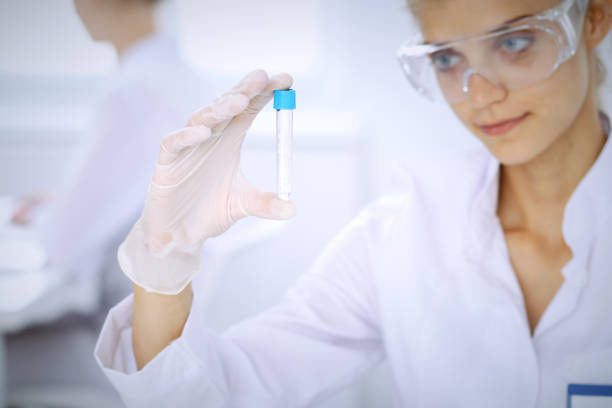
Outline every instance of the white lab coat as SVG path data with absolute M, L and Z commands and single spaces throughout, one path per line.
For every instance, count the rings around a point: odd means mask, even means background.
M 181 336 L 159 353 L 147 366 L 137 372 L 131 342 L 132 295 L 110 311 L 95 350 L 95 358 L 129 407 L 302 407 L 317 403 L 349 383 L 387 357 L 394 377 L 394 400 L 397 407 L 564 407 L 568 383 L 612 384 L 612 142 L 608 141 L 596 162 L 572 195 L 564 213 L 563 234 L 575 257 L 561 270 L 565 280 L 531 335 L 521 290 L 510 262 L 503 232 L 496 214 L 498 192 L 499 162 L 484 150 L 444 157 L 428 158 L 412 166 L 411 179 L 404 195 L 387 197 L 364 209 L 333 241 L 311 269 L 287 293 L 282 303 L 219 334 L 205 327 L 197 291 L 192 309 Z
M 87 151 L 69 170 L 68 182 L 64 182 L 58 197 L 41 216 L 40 228 L 49 263 L 74 273 L 76 278 L 96 280 L 102 268 L 109 262 L 119 271 L 115 258 L 117 247 L 141 211 L 162 138 L 171 131 L 184 126 L 192 112 L 212 101 L 212 96 L 205 93 L 201 80 L 182 63 L 175 39 L 157 34 L 144 39 L 131 46 L 120 59 L 118 68 L 109 90 L 94 110 Z

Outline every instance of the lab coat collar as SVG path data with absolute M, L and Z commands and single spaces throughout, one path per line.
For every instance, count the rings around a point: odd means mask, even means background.
M 500 163 L 488 150 L 487 152 L 489 159 L 481 181 L 479 183 L 479 188 L 469 211 L 467 227 L 469 238 L 466 242 L 468 254 L 476 261 L 480 261 L 488 243 L 490 243 L 496 230 L 496 223 L 498 223 L 496 212 L 498 197 L 498 190 L 500 171 Z
M 610 119 L 603 111 L 599 115 L 604 131 L 608 136 L 608 140 L 592 167 L 580 182 L 570 198 L 565 209 L 562 230 L 566 242 L 571 249 L 574 257 L 562 271 L 566 280 L 580 287 L 584 285 L 587 278 L 586 274 L 592 246 L 595 238 L 603 228 L 609 228 L 610 214 L 612 207 L 612 183 L 609 179 L 612 175 L 612 145 L 609 141 L 610 131 Z M 467 251 L 476 259 L 482 259 L 484 251 L 492 240 L 499 226 L 499 220 L 497 216 L 497 210 L 499 190 L 500 162 L 489 153 L 490 157 L 480 185 L 480 189 L 476 195 L 469 213 L 468 226 L 470 237 L 467 242 L 468 246 Z

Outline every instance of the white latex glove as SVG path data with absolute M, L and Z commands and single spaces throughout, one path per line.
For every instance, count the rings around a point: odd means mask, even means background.
M 285 73 L 269 79 L 265 71 L 257 70 L 249 74 L 239 83 L 208 106 L 193 114 L 186 127 L 170 134 L 163 140 L 143 212 L 118 250 L 118 260 L 123 271 L 133 282 L 150 292 L 165 294 L 176 294 L 183 290 L 201 268 L 201 247 L 206 239 L 220 235 L 239 219 L 251 215 L 263 218 L 282 220 L 295 216 L 295 206 L 291 202 L 278 199 L 275 193 L 259 191 L 246 180 L 240 168 L 240 156 L 242 144 L 247 131 L 257 114 L 272 99 L 274 90 L 291 88 L 292 78 Z

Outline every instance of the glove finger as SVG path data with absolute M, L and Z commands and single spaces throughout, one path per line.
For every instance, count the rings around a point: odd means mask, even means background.
M 246 116 L 251 116 L 254 118 L 267 104 L 272 99 L 275 90 L 285 90 L 291 88 L 294 79 L 287 73 L 282 73 L 271 77 L 265 88 L 257 95 L 252 98 L 248 106 L 243 114 Z
M 243 136 L 250 126 L 258 114 L 269 102 L 273 97 L 274 91 L 277 90 L 289 89 L 292 85 L 293 79 L 290 75 L 283 73 L 272 77 L 264 89 L 257 95 L 252 98 L 246 109 L 229 122 L 226 129 L 229 134 L 231 128 L 231 133 Z
M 266 72 L 262 70 L 255 70 L 250 73 L 237 85 L 231 90 L 228 93 L 238 92 L 251 100 L 249 104 L 269 86 L 269 80 Z M 219 132 L 225 132 L 227 127 L 232 120 L 223 123 L 218 126 Z M 236 137 L 244 136 L 243 133 L 248 127 L 247 128 L 241 129 L 237 129 L 238 133 Z
M 265 87 L 268 83 L 268 74 L 263 70 L 259 69 L 253 71 L 249 73 L 239 82 L 235 85 L 228 91 L 221 95 L 221 97 L 226 96 L 230 94 L 242 94 L 246 96 L 250 99 L 258 95 Z
M 158 158 L 158 165 L 167 165 L 171 163 L 180 152 L 188 148 L 196 146 L 210 139 L 211 135 L 211 129 L 208 127 L 199 125 L 197 126 L 186 127 L 173 132 L 166 136 L 162 141 Z
M 235 116 L 243 112 L 250 103 L 250 99 L 244 95 L 239 93 L 237 94 L 228 94 L 217 99 L 211 104 L 193 113 L 187 123 L 187 126 L 206 126 L 210 128 L 218 127 L 221 124 L 230 120 Z
M 241 216 L 258 216 L 256 217 L 278 220 L 286 220 L 294 217 L 296 213 L 295 205 L 291 201 L 287 201 L 279 199 L 276 194 L 271 192 L 251 191 L 243 193 L 239 198 L 239 202 L 238 207 L 242 212 Z
M 255 70 L 248 74 L 237 84 L 228 91 L 221 95 L 211 104 L 195 113 L 187 124 L 190 125 L 198 123 L 211 127 L 218 126 L 223 129 L 228 119 L 242 112 L 245 107 L 249 104 L 250 99 L 259 94 L 268 82 L 268 77 L 265 71 L 261 70 Z M 234 114 L 229 117 L 223 113 L 231 112 Z M 237 106 L 227 107 L 232 104 L 237 104 Z

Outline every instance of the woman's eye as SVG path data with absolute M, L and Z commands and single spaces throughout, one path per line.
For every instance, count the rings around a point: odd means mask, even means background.
M 509 52 L 514 53 L 519 53 L 525 50 L 530 46 L 533 41 L 533 36 L 517 36 L 515 37 L 509 37 L 502 39 L 500 43 L 500 47 Z
M 458 55 L 454 54 L 447 53 L 445 54 L 437 54 L 432 56 L 432 61 L 434 65 L 437 69 L 442 71 L 451 69 L 454 66 L 459 62 L 460 58 Z

